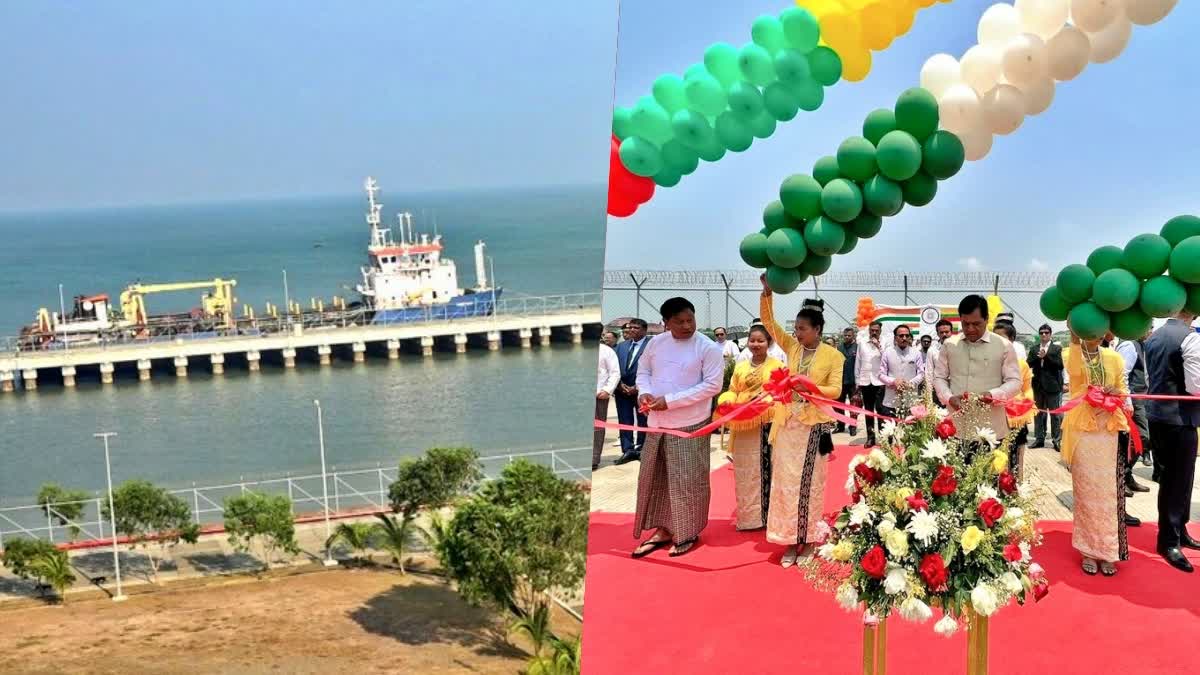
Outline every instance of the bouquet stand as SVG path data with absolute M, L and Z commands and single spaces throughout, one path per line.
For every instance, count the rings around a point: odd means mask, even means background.
M 883 618 L 875 625 L 864 625 L 863 642 L 863 675 L 886 675 L 886 652 L 887 630 L 887 619 Z
M 988 670 L 989 624 L 989 617 L 980 615 L 972 609 L 967 609 L 968 621 L 967 675 L 987 675 Z

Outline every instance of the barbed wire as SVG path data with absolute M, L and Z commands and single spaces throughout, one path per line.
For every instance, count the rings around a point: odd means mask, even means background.
M 822 291 L 890 289 L 964 291 L 990 291 L 998 286 L 1013 291 L 1041 291 L 1055 283 L 1055 275 L 1048 272 L 949 272 L 915 273 L 875 271 L 849 272 L 830 272 L 817 278 L 816 284 Z M 752 290 L 760 287 L 758 270 L 604 270 L 603 289 L 624 290 L 666 288 L 706 290 Z M 810 279 L 801 288 L 813 286 Z

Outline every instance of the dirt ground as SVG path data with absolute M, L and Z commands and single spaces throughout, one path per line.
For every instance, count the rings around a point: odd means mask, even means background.
M 415 672 L 432 674 L 464 672 L 513 675 L 528 662 L 528 644 L 515 636 L 507 643 L 503 635 L 510 621 L 486 610 L 470 607 L 444 581 L 421 575 L 400 576 L 394 569 L 344 569 L 214 581 L 200 587 L 174 590 L 169 588 L 114 603 L 107 599 L 81 600 L 62 606 L 42 606 L 0 610 L 0 673 L 380 673 Z M 555 616 L 555 627 L 562 635 L 578 634 L 582 626 L 562 611 Z

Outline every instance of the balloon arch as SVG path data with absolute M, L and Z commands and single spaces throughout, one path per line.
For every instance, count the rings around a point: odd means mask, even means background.
M 884 218 L 933 202 L 940 182 L 952 178 L 966 161 L 980 161 L 990 152 L 994 136 L 1014 133 L 1026 117 L 1043 113 L 1053 101 L 1056 83 L 1077 78 L 1090 63 L 1105 63 L 1121 55 L 1134 26 L 1155 24 L 1167 16 L 1179 0 L 1016 0 L 1015 4 L 992 4 L 978 22 L 978 41 L 960 59 L 940 53 L 927 60 L 920 71 L 920 86 L 902 92 L 893 108 L 874 110 L 863 119 L 862 135 L 845 139 L 832 155 L 818 159 L 810 172 L 784 178 L 777 199 L 764 207 L 761 229 L 746 236 L 740 244 L 740 256 L 750 266 L 764 270 L 769 284 L 777 293 L 792 293 L 804 280 L 827 273 L 835 255 L 844 255 L 881 230 Z M 870 71 L 873 56 L 911 28 L 918 12 L 939 0 L 798 0 L 796 7 L 754 20 L 750 42 L 739 48 L 723 43 L 714 44 L 682 76 L 663 74 L 632 108 L 614 108 L 608 203 L 609 215 L 626 218 L 652 198 L 656 188 L 672 188 L 697 169 L 700 161 L 715 162 L 772 135 L 778 125 L 821 106 L 825 89 L 841 80 L 862 81 Z M 1200 218 L 1184 214 L 1168 221 L 1158 233 L 1139 234 L 1123 247 L 1106 246 L 1093 251 L 1084 264 L 1067 265 L 1041 297 L 1041 310 L 1049 320 L 1068 321 L 1078 335 L 1094 338 L 1111 331 L 1129 340 L 1146 334 L 1154 318 L 1171 316 L 1186 308 L 1200 314 Z

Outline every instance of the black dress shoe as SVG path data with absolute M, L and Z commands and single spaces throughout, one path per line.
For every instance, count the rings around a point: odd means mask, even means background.
M 1149 467 L 1153 467 L 1153 461 L 1151 456 L 1149 452 L 1142 453 L 1141 460 L 1142 465 Z
M 1124 488 L 1126 498 L 1131 498 L 1134 496 L 1134 492 L 1130 487 L 1126 486 Z
M 1131 476 L 1126 478 L 1125 484 L 1128 489 L 1134 492 L 1149 492 L 1151 489 L 1139 483 Z
M 1182 571 L 1189 573 L 1193 572 L 1193 567 L 1189 560 L 1184 555 L 1179 547 L 1171 547 L 1173 548 L 1159 550 L 1160 555 L 1173 567 Z
M 1180 546 L 1186 548 L 1200 550 L 1200 541 L 1198 541 L 1186 533 L 1181 537 Z
M 1046 447 L 1044 441 L 1036 440 L 1035 439 L 1034 443 L 1028 446 L 1031 449 L 1037 449 Z
M 628 452 L 621 455 L 621 457 L 614 461 L 614 465 L 622 465 L 634 461 L 640 461 L 640 453 Z
M 1126 514 L 1124 517 L 1124 522 L 1127 527 L 1141 527 L 1142 522 L 1139 518 Z

